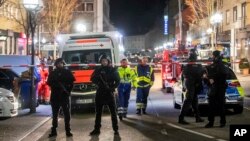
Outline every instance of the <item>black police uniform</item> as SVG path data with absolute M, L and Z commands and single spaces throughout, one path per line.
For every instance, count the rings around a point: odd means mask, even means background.
M 63 111 L 64 115 L 64 118 L 66 135 L 69 135 L 69 137 L 71 133 L 70 132 L 70 105 L 69 101 L 70 93 L 73 87 L 73 81 L 75 81 L 75 79 L 71 72 L 71 71 L 68 70 L 63 68 L 57 68 L 50 72 L 49 74 L 47 83 L 51 88 L 51 95 L 50 99 L 52 110 L 53 117 L 52 122 L 51 134 L 50 136 L 56 135 L 56 129 L 58 126 L 58 113 L 61 106 Z M 56 64 L 60 62 L 61 61 L 58 61 L 54 63 Z
M 213 54 L 216 58 L 213 61 L 213 62 L 214 63 L 207 67 L 208 75 L 208 79 L 213 79 L 214 81 L 214 83 L 209 85 L 210 90 L 208 94 L 209 110 L 208 121 L 210 122 L 204 127 L 208 128 L 213 127 L 215 114 L 218 113 L 219 113 L 220 117 L 220 126 L 223 127 L 224 127 L 226 123 L 225 110 L 225 93 L 227 86 L 226 80 L 228 75 L 228 70 L 224 63 L 223 64 L 222 60 L 220 56 L 220 52 L 218 51 L 214 51 Z
M 115 97 L 113 93 L 116 87 L 117 88 L 118 87 L 120 80 L 119 75 L 116 69 L 111 66 L 101 66 L 94 71 L 91 77 L 91 81 L 95 84 L 96 84 L 98 88 L 97 89 L 95 101 L 96 107 L 96 111 L 95 128 L 90 134 L 92 135 L 101 133 L 100 132 L 101 124 L 101 118 L 102 114 L 103 106 L 106 105 L 108 106 L 111 114 L 112 124 L 113 129 L 118 135 L 118 123 L 117 119 L 116 106 Z
M 186 93 L 186 97 L 183 104 L 179 118 L 179 123 L 183 124 L 187 124 L 189 123 L 184 120 L 184 116 L 186 116 L 188 112 L 191 108 L 193 108 L 196 119 L 196 122 L 203 122 L 204 120 L 200 118 L 200 115 L 198 109 L 198 99 L 197 95 L 198 95 L 202 88 L 202 76 L 204 72 L 204 69 L 203 69 L 201 64 L 188 64 L 185 66 L 183 66 L 183 72 L 182 76 L 184 80 L 183 81 L 183 86 L 187 92 Z M 196 54 L 191 54 L 187 62 L 193 62 L 197 60 L 196 57 L 197 57 Z

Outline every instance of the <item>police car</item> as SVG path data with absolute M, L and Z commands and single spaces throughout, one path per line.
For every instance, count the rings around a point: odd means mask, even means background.
M 231 109 L 233 109 L 235 113 L 242 113 L 243 111 L 243 105 L 244 97 L 245 93 L 239 82 L 239 81 L 233 71 L 228 67 L 227 67 L 229 70 L 229 75 L 227 80 L 228 87 L 227 87 L 225 96 L 226 98 L 226 108 Z M 184 100 L 185 93 L 182 88 L 182 83 L 180 79 L 174 86 L 174 95 L 173 100 L 174 108 L 178 109 L 181 108 L 182 105 Z M 207 96 L 209 88 L 208 87 L 205 82 L 202 82 L 203 86 L 203 87 L 202 91 L 198 94 L 198 103 L 199 107 L 204 106 L 204 107 L 208 107 L 208 96 Z

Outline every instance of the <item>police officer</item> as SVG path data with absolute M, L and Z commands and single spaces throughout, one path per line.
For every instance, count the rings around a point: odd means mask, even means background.
M 66 135 L 68 137 L 73 136 L 73 135 L 70 131 L 70 105 L 69 101 L 70 93 L 73 87 L 73 83 L 75 80 L 74 76 L 72 75 L 71 71 L 68 70 L 64 68 L 64 61 L 62 58 L 58 58 L 55 62 L 54 64 L 55 68 L 52 72 L 49 73 L 47 84 L 51 87 L 51 95 L 50 100 L 52 109 L 52 113 L 53 115 L 51 133 L 50 132 L 49 137 L 57 136 L 57 132 L 56 129 L 58 126 L 58 113 L 61 106 L 62 109 L 64 114 L 64 118 Z
M 118 123 L 117 118 L 116 107 L 115 98 L 113 93 L 119 84 L 120 80 L 119 75 L 116 69 L 111 66 L 110 61 L 107 57 L 106 55 L 102 55 L 100 58 L 101 67 L 97 68 L 93 73 L 91 77 L 91 81 L 95 84 L 97 85 L 97 90 L 95 100 L 96 116 L 94 130 L 89 134 L 92 135 L 96 135 L 100 134 L 101 122 L 101 118 L 102 114 L 103 106 L 106 105 L 108 106 L 111 114 L 112 124 L 113 129 L 115 135 L 119 135 L 118 128 Z
M 141 111 L 143 114 L 147 114 L 146 111 L 147 105 L 147 101 L 150 89 L 154 82 L 154 74 L 153 69 L 151 66 L 147 65 L 148 61 L 148 58 L 145 56 L 144 56 L 141 61 L 141 63 L 137 66 L 135 68 L 136 81 L 134 82 L 134 86 L 137 88 L 136 93 L 137 93 L 136 98 L 136 107 L 137 111 L 136 114 L 141 115 Z
M 228 69 L 225 66 L 220 55 L 220 51 L 217 51 L 217 50 L 213 52 L 213 64 L 212 64 L 207 68 L 208 74 L 207 78 L 208 76 L 210 90 L 208 94 L 209 111 L 208 120 L 209 122 L 206 126 L 205 124 L 205 128 L 209 128 L 213 127 L 214 123 L 214 119 L 216 111 L 217 112 L 219 112 L 220 118 L 220 127 L 224 127 L 226 123 L 225 110 L 225 92 L 227 87 L 227 83 L 226 81 L 228 73 Z
M 181 124 L 190 124 L 184 120 L 184 116 L 186 116 L 190 109 L 193 108 L 195 114 L 196 122 L 203 122 L 204 120 L 200 117 L 198 109 L 198 96 L 197 98 L 198 93 L 202 90 L 202 78 L 204 70 L 203 69 L 201 64 L 193 64 L 191 63 L 197 61 L 197 55 L 195 50 L 190 50 L 189 58 L 188 58 L 187 62 L 190 63 L 185 66 L 183 66 L 183 71 L 182 75 L 183 79 L 183 84 L 184 90 L 186 93 L 183 105 L 179 117 L 179 121 L 177 121 Z
M 121 121 L 123 117 L 126 118 L 128 105 L 129 103 L 130 94 L 131 90 L 131 82 L 135 80 L 135 75 L 133 70 L 129 67 L 128 68 L 128 63 L 127 59 L 123 59 L 120 61 L 121 65 L 118 69 L 119 76 L 121 80 L 120 79 L 120 83 L 118 87 L 118 114 Z

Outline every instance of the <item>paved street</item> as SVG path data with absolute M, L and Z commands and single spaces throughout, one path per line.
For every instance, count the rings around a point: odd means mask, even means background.
M 113 135 L 109 112 L 105 112 L 102 119 L 102 127 L 100 136 L 95 136 L 93 137 L 89 136 L 89 132 L 93 129 L 94 119 L 94 112 L 79 111 L 72 115 L 72 119 L 71 123 L 74 136 L 71 138 L 66 138 L 64 127 L 63 118 L 59 119 L 58 137 L 50 139 L 49 140 L 48 135 L 50 131 L 51 123 L 51 119 L 48 118 L 50 114 L 50 106 L 40 105 L 36 114 L 29 115 L 27 110 L 23 110 L 20 116 L 0 121 L 0 140 L 7 141 L 17 141 L 15 140 L 32 141 L 36 140 L 41 141 L 47 141 L 51 140 L 66 141 L 70 140 L 79 141 L 118 141 L 122 140 L 127 141 L 155 141 L 153 140 L 162 141 L 178 141 L 223 140 L 229 140 L 229 124 L 250 124 L 249 98 L 246 98 L 245 107 L 243 114 L 235 114 L 230 111 L 227 112 L 227 126 L 224 128 L 219 128 L 218 120 L 216 120 L 215 127 L 216 128 L 210 129 L 203 128 L 207 121 L 204 123 L 195 123 L 193 117 L 187 117 L 187 121 L 192 124 L 184 126 L 177 123 L 177 118 L 180 110 L 173 108 L 173 95 L 163 93 L 160 89 L 160 81 L 155 81 L 157 82 L 153 88 L 149 97 L 148 110 L 149 115 L 135 116 L 135 93 L 133 92 L 131 97 L 128 118 L 119 122 L 120 133 L 120 137 Z M 243 77 L 241 82 L 247 83 L 250 79 Z M 159 75 L 157 75 L 157 80 L 159 80 Z M 247 86 L 242 83 L 243 87 Z

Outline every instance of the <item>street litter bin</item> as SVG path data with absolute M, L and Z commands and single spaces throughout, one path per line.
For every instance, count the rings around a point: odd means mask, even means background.
M 31 80 L 29 79 L 22 79 L 21 82 L 20 94 L 19 101 L 21 103 L 21 107 L 22 109 L 29 108 L 30 108 L 31 98 Z M 36 96 L 37 98 L 37 84 L 35 87 Z M 37 104 L 38 107 L 38 102 L 36 102 Z

